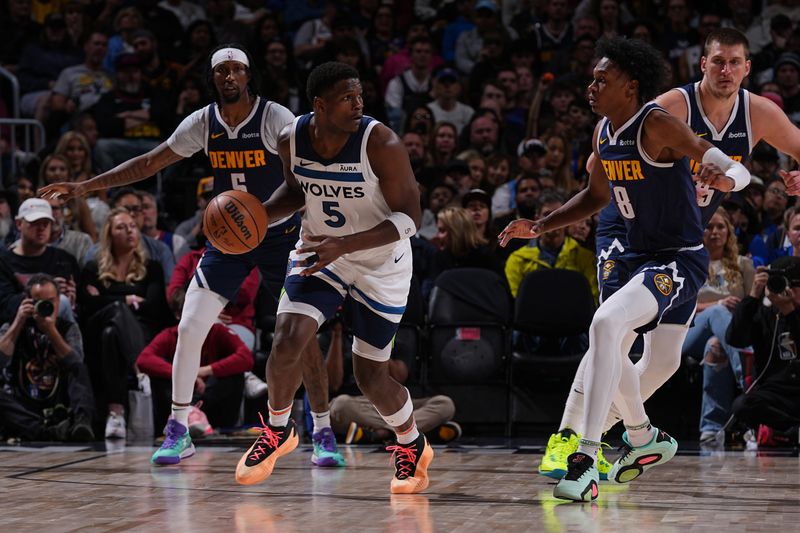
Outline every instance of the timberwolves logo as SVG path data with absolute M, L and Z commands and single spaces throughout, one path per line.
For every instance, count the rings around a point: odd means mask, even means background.
M 616 264 L 614 260 L 606 260 L 603 265 L 603 271 L 602 278 L 604 281 L 608 279 L 610 275 Z
M 673 283 L 672 279 L 668 276 L 664 274 L 656 274 L 653 279 L 655 286 L 659 292 L 666 296 L 670 294 L 673 288 Z

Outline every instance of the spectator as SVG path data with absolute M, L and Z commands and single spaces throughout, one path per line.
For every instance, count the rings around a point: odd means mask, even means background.
M 409 25 L 405 37 L 403 49 L 386 59 L 381 70 L 379 79 L 381 87 L 381 94 L 385 93 L 389 81 L 409 68 L 411 64 L 409 44 L 418 37 L 425 36 L 430 38 L 430 32 L 428 26 L 422 21 L 416 20 Z M 443 64 L 442 58 L 438 54 L 434 54 L 432 61 L 432 68 L 436 69 Z
M 473 150 L 468 150 L 458 154 L 457 158 L 467 162 L 470 173 L 471 182 L 479 184 L 479 187 L 482 187 L 489 192 L 487 185 L 487 164 L 485 159 L 477 152 Z
M 264 74 L 262 78 L 262 88 L 261 95 L 265 98 L 281 104 L 294 112 L 298 112 L 300 108 L 300 92 L 295 79 L 293 63 L 290 59 L 287 45 L 281 40 L 277 38 L 266 44 L 264 56 Z
M 159 263 L 164 279 L 164 285 L 168 283 L 175 265 L 175 259 L 171 249 L 165 244 L 147 235 L 140 234 L 144 223 L 144 219 L 142 211 L 142 198 L 140 193 L 129 187 L 124 187 L 117 190 L 112 202 L 112 208 L 124 208 L 133 218 L 139 230 L 137 240 L 141 240 L 145 253 L 145 259 L 151 259 Z M 87 262 L 95 258 L 102 247 L 102 243 L 95 243 L 86 255 Z
M 212 23 L 212 35 L 216 36 L 217 41 L 222 43 L 229 42 L 245 41 L 250 34 L 250 30 L 245 23 L 237 19 L 237 15 L 243 7 L 232 0 L 208 0 L 205 5 L 206 9 L 206 19 Z
M 14 224 L 12 215 L 16 210 L 16 195 L 12 192 L 8 190 L 0 190 L 0 249 L 4 248 L 4 244 L 6 237 L 13 233 L 13 228 Z
M 444 167 L 454 159 L 458 135 L 457 128 L 453 124 L 446 122 L 438 122 L 432 132 L 430 153 L 433 166 L 438 167 Z
M 0 43 L 0 64 L 15 69 L 20 61 L 20 54 L 27 44 L 36 40 L 42 30 L 40 25 L 33 20 L 32 13 L 32 0 L 16 0 L 7 2 L 7 9 L 3 9 L 2 16 L 0 16 L 0 34 L 4 35 Z
M 768 288 L 769 272 L 766 267 L 758 267 L 750 293 L 736 306 L 726 337 L 727 343 L 738 348 L 753 347 L 754 362 L 753 375 L 758 376 L 758 382 L 749 393 L 739 396 L 733 403 L 733 413 L 740 422 L 755 430 L 762 424 L 767 426 L 764 437 L 759 439 L 763 444 L 767 444 L 769 433 L 783 433 L 785 443 L 796 444 L 800 419 L 800 381 L 798 377 L 797 343 L 800 338 L 800 290 L 793 281 L 784 290 L 773 292 Z M 800 257 L 782 257 L 771 263 L 770 269 L 786 269 L 791 272 L 786 277 L 797 281 L 800 268 Z M 769 303 L 763 301 L 765 293 Z
M 65 68 L 61 70 L 52 88 L 52 93 L 50 97 L 50 116 L 51 122 L 58 126 L 67 122 L 68 118 L 78 112 L 84 112 L 98 102 L 102 95 L 110 91 L 113 86 L 111 75 L 103 67 L 103 60 L 107 53 L 108 47 L 108 38 L 103 32 L 93 31 L 83 45 L 84 59 L 83 63 Z
M 180 235 L 185 238 L 187 245 L 191 248 L 196 248 L 205 245 L 205 238 L 202 233 L 202 220 L 205 209 L 213 195 L 213 176 L 202 177 L 198 182 L 196 193 L 197 211 L 188 219 L 181 222 L 175 229 L 175 234 Z
M 510 157 L 504 154 L 494 154 L 487 159 L 486 164 L 487 168 L 485 180 L 475 185 L 478 187 L 483 187 L 487 192 L 492 190 L 492 194 L 500 187 L 509 182 L 511 174 L 511 161 Z
M 183 67 L 171 61 L 166 60 L 159 46 L 159 42 L 153 32 L 147 29 L 141 29 L 133 32 L 131 37 L 134 50 L 141 60 L 142 70 L 142 77 L 152 94 L 159 94 L 171 101 L 177 96 L 176 91 L 179 79 L 183 76 Z
M 0 381 L 4 385 L 0 390 L 0 421 L 6 437 L 20 437 L 27 440 L 90 441 L 95 439 L 92 429 L 93 395 L 87 370 L 83 362 L 83 350 L 81 333 L 76 323 L 58 318 L 60 302 L 58 286 L 54 279 L 44 274 L 37 274 L 30 278 L 14 320 L 0 327 Z M 45 410 L 51 410 L 53 414 L 47 419 Z
M 322 52 L 326 43 L 333 37 L 332 30 L 333 21 L 337 14 L 337 4 L 331 0 L 327 0 L 324 2 L 324 11 L 321 17 L 306 21 L 301 25 L 294 38 L 294 48 L 295 54 L 298 64 L 301 68 L 308 68 L 314 63 L 316 56 Z
M 392 6 L 387 4 L 382 4 L 377 7 L 370 28 L 366 34 L 366 38 L 370 52 L 370 64 L 379 72 L 387 58 L 398 51 L 397 48 L 398 35 L 395 30 L 395 19 Z
M 461 82 L 456 71 L 449 68 L 443 68 L 436 73 L 433 80 L 433 93 L 434 100 L 428 104 L 428 108 L 432 111 L 435 122 L 448 122 L 454 124 L 459 134 L 470 121 L 474 113 L 474 109 L 458 100 L 461 93 Z
M 93 243 L 92 238 L 88 234 L 78 230 L 72 230 L 65 225 L 65 211 L 68 209 L 64 200 L 60 197 L 56 198 L 51 197 L 46 200 L 51 207 L 54 219 L 52 225 L 50 240 L 49 244 L 67 252 L 77 259 L 79 267 L 82 268 L 85 264 L 85 257 Z
M 254 364 L 252 353 L 232 330 L 221 324 L 213 324 L 201 348 L 201 359 L 192 402 L 196 404 L 190 414 L 189 429 L 194 439 L 213 433 L 213 427 L 231 428 L 237 425 L 244 387 L 244 373 L 250 371 Z M 172 393 L 172 365 L 178 338 L 178 326 L 172 326 L 158 333 L 139 355 L 135 365 L 150 378 L 153 401 L 154 425 L 158 429 L 165 425 L 170 414 Z M 202 412 L 198 403 L 202 401 Z
M 472 218 L 478 230 L 478 232 L 490 245 L 495 246 L 497 241 L 497 236 L 499 232 L 493 225 L 491 210 L 491 198 L 484 190 L 476 188 L 471 190 L 463 196 L 461 201 L 462 207 L 468 211 Z
M 66 68 L 79 63 L 80 59 L 79 53 L 69 45 L 69 41 L 63 16 L 57 13 L 53 13 L 46 18 L 43 31 L 39 40 L 30 42 L 21 52 L 19 68 L 17 74 L 19 81 L 22 97 L 20 101 L 20 112 L 22 116 L 35 118 L 40 121 L 44 121 L 51 90 L 54 86 L 60 72 Z
M 783 226 L 783 218 L 788 202 L 788 196 L 786 192 L 786 187 L 782 179 L 776 179 L 767 184 L 764 197 L 762 210 L 760 214 L 761 224 L 760 234 L 756 235 L 750 243 L 749 251 L 757 265 L 765 265 L 770 263 L 773 258 L 768 243 L 773 235 L 779 232 Z M 773 249 L 783 244 L 776 243 Z
M 545 13 L 544 22 L 532 22 L 527 27 L 518 29 L 522 36 L 529 39 L 533 42 L 533 49 L 535 53 L 535 63 L 543 71 L 555 72 L 559 53 L 572 48 L 573 29 L 568 17 L 569 13 L 566 0 L 549 0 L 544 9 Z
M 594 240 L 592 231 L 593 229 L 593 218 L 590 217 L 573 224 L 567 227 L 567 235 L 575 240 L 580 245 L 588 250 L 595 250 Z
M 162 133 L 162 127 L 172 119 L 167 111 L 167 102 L 163 95 L 152 92 L 143 80 L 141 59 L 137 54 L 125 53 L 119 56 L 116 62 L 117 70 L 117 78 L 115 87 L 111 92 L 104 94 L 92 109 L 100 134 L 95 150 L 95 156 L 100 170 L 106 171 L 127 160 L 155 148 L 159 144 Z
M 24 286 L 34 274 L 44 273 L 53 277 L 58 284 L 59 292 L 65 300 L 62 310 L 64 317 L 71 318 L 72 314 L 70 308 L 76 302 L 76 289 L 80 273 L 77 260 L 67 252 L 49 245 L 54 218 L 49 202 L 38 198 L 30 198 L 20 205 L 16 218 L 16 225 L 21 238 L 12 249 L 0 252 L 0 260 L 6 264 L 15 275 L 20 285 Z
M 473 149 L 485 157 L 490 155 L 499 150 L 500 144 L 500 136 L 499 119 L 493 114 L 484 114 L 479 115 L 475 114 L 466 129 L 468 133 L 468 144 L 467 149 Z
M 595 300 L 598 298 L 598 290 L 595 254 L 582 247 L 573 239 L 567 235 L 564 228 L 543 233 L 535 244 L 531 244 L 518 249 L 509 256 L 505 266 L 505 272 L 512 295 L 516 297 L 523 279 L 528 273 L 541 269 L 554 268 L 572 270 L 579 272 L 585 276 L 591 287 Z M 540 200 L 541 207 L 537 215 L 537 219 L 548 215 L 562 206 L 564 202 L 562 196 L 556 193 L 542 193 Z
M 72 229 L 84 232 L 90 236 L 94 242 L 97 238 L 97 232 L 90 209 L 85 199 L 81 198 L 72 198 L 66 203 L 69 210 L 65 219 L 66 224 Z M 55 153 L 46 157 L 40 166 L 39 181 L 40 186 L 58 182 L 69 181 L 74 181 L 68 159 L 64 156 Z
M 739 254 L 733 225 L 724 209 L 720 207 L 707 224 L 704 234 L 704 244 L 710 256 L 709 278 L 698 293 L 697 313 L 683 344 L 683 354 L 703 362 L 703 396 L 700 423 L 700 443 L 715 440 L 717 432 L 727 423 L 737 387 L 743 385 L 742 363 L 739 352 L 726 343 L 725 335 L 732 318 L 732 313 L 744 296 L 750 293 L 755 273 L 752 260 Z
M 457 39 L 455 54 L 455 62 L 458 69 L 463 75 L 469 75 L 472 71 L 474 66 L 481 58 L 481 53 L 485 53 L 484 36 L 489 33 L 498 33 L 501 25 L 498 16 L 498 9 L 495 2 L 491 0 L 479 0 L 475 3 L 473 20 L 476 27 L 462 32 Z
M 455 0 L 456 16 L 445 28 L 442 40 L 442 52 L 444 60 L 450 64 L 454 62 L 456 58 L 456 53 L 457 41 L 461 34 L 476 27 L 472 21 L 471 13 L 473 0 Z
M 196 21 L 205 19 L 205 13 L 202 7 L 193 2 L 182 0 L 163 0 L 158 3 L 159 7 L 171 12 L 178 20 L 183 30 L 188 29 L 191 24 Z
M 698 81 L 702 78 L 702 73 L 700 70 L 700 61 L 704 53 L 705 40 L 709 33 L 721 27 L 721 16 L 717 13 L 708 11 L 700 14 L 697 29 L 698 38 L 687 47 L 680 56 L 678 64 L 678 79 L 683 83 Z M 777 55 L 770 58 L 766 66 L 771 67 L 777 57 Z M 756 67 L 756 58 L 753 59 L 753 67 Z M 757 72 L 761 69 L 754 68 L 753 72 Z
M 523 178 L 532 178 L 536 181 L 535 185 L 529 182 L 528 188 L 533 187 L 536 191 L 532 191 L 537 198 L 540 190 L 539 178 L 545 165 L 545 158 L 547 151 L 546 145 L 537 139 L 529 139 L 520 143 L 517 149 L 518 164 L 520 176 L 497 187 L 493 195 L 492 210 L 496 218 L 508 217 L 510 213 L 517 207 L 517 192 L 519 181 Z
M 791 121 L 796 125 L 800 125 L 800 56 L 792 52 L 788 52 L 780 55 L 774 66 L 774 77 L 779 89 L 784 105 L 783 107 L 784 111 Z
M 143 22 L 142 26 L 153 32 L 164 57 L 171 57 L 178 44 L 180 44 L 181 34 L 178 29 L 182 27 L 178 19 L 172 12 L 157 5 L 160 0 L 137 0 L 136 5 L 141 13 Z M 132 40 L 129 44 L 133 45 Z
M 434 256 L 428 279 L 422 280 L 422 295 L 427 299 L 438 275 L 447 270 L 464 267 L 481 268 L 493 271 L 503 276 L 502 262 L 494 255 L 494 248 L 487 239 L 482 236 L 469 211 L 461 207 L 446 207 L 437 213 L 437 233 L 433 240 L 434 244 L 438 245 L 439 250 Z
M 544 160 L 544 166 L 555 183 L 556 188 L 570 195 L 575 193 L 582 189 L 582 185 L 575 178 L 572 173 L 570 162 L 568 155 L 570 146 L 568 140 L 562 135 L 555 133 L 545 133 L 543 141 L 546 147 L 546 154 Z
M 388 85 L 385 96 L 385 102 L 391 127 L 400 134 L 400 125 L 404 123 L 405 116 L 417 108 L 426 105 L 431 99 L 430 93 L 432 89 L 431 82 L 432 54 L 433 50 L 431 41 L 426 37 L 418 37 L 409 44 L 411 63 L 410 68 L 391 80 Z
M 402 130 L 404 132 L 415 132 L 420 134 L 423 138 L 425 144 L 428 144 L 430 135 L 435 124 L 431 110 L 426 106 L 419 106 L 411 111 L 406 117 L 405 124 Z
M 73 181 L 85 181 L 95 176 L 95 172 L 91 156 L 91 147 L 86 136 L 76 131 L 68 131 L 63 134 L 59 140 L 54 153 L 67 158 Z M 107 203 L 107 196 L 106 191 L 99 191 L 84 198 L 84 202 L 88 207 L 95 230 L 93 238 L 96 242 L 97 236 L 96 228 L 102 227 L 110 209 Z M 82 202 L 76 202 L 80 210 Z
M 125 409 L 127 402 L 128 378 L 133 372 L 134 361 L 146 343 L 171 322 L 165 298 L 165 285 L 161 264 L 146 257 L 138 225 L 126 209 L 118 207 L 112 210 L 100 236 L 100 246 L 96 259 L 87 262 L 82 274 L 82 281 L 79 293 L 82 314 L 86 319 L 87 351 L 91 354 L 87 361 L 97 379 L 95 389 L 108 407 L 105 432 L 106 438 L 126 438 Z
M 174 114 L 173 123 L 176 127 L 187 117 L 192 113 L 205 105 L 205 90 L 199 79 L 192 75 L 182 77 L 176 88 L 177 102 Z
M 419 132 L 410 131 L 402 135 L 402 140 L 408 154 L 410 163 L 418 182 L 425 183 L 423 175 L 428 167 L 429 158 L 424 138 Z
M 357 393 L 352 375 L 352 356 L 346 357 L 344 353 L 351 343 L 346 341 L 341 321 L 335 320 L 330 323 L 330 338 L 327 350 L 326 363 L 330 390 L 333 394 L 340 393 L 330 401 L 331 428 L 335 434 L 343 436 L 346 444 L 383 442 L 392 438 L 392 430 L 365 397 Z M 455 405 L 449 397 L 442 395 L 412 399 L 414 419 L 420 431 L 429 435 L 432 442 L 449 442 L 461 436 L 461 427 L 452 420 L 455 413 Z M 409 376 L 408 366 L 394 352 L 389 362 L 389 374 L 401 384 L 407 383 Z
M 457 194 L 455 187 L 444 182 L 444 181 L 434 183 L 430 188 L 428 196 L 427 208 L 423 210 L 422 222 L 417 235 L 427 240 L 432 240 L 436 235 L 437 231 L 437 216 L 439 212 L 453 201 Z
M 176 51 L 175 59 L 180 63 L 184 65 L 184 71 L 186 76 L 194 76 L 199 79 L 203 79 L 205 72 L 205 63 L 211 50 L 215 48 L 217 44 L 217 40 L 214 28 L 208 20 L 197 20 L 188 27 L 185 33 L 183 40 L 186 44 Z M 212 0 L 212 3 L 217 1 Z
M 124 7 L 117 12 L 114 17 L 113 24 L 114 35 L 108 40 L 108 50 L 103 65 L 105 70 L 112 73 L 116 73 L 117 63 L 118 57 L 124 53 L 132 53 L 134 49 L 132 41 L 133 32 L 144 27 L 142 15 L 140 11 L 134 7 Z
M 687 4 L 686 0 L 669 0 L 667 7 L 667 23 L 664 29 L 662 39 L 662 50 L 666 51 L 666 56 L 671 65 L 674 70 L 678 70 L 679 62 L 680 58 L 684 55 L 686 49 L 692 44 L 699 41 L 699 37 L 695 29 L 690 26 L 690 21 L 692 14 Z
M 142 205 L 142 224 L 141 228 L 142 234 L 146 235 L 165 244 L 172 253 L 176 261 L 190 251 L 185 240 L 182 236 L 158 228 L 159 222 L 157 198 L 151 193 L 142 191 L 140 193 Z

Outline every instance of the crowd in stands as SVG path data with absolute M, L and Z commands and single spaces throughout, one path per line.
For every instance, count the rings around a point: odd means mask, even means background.
M 18 102 L 0 76 L 0 118 L 16 115 L 42 123 L 47 144 L 34 154 L 11 144 L 11 130 L 0 123 L 0 319 L 4 330 L 21 331 L 20 315 L 30 319 L 40 291 L 53 298 L 63 349 L 54 368 L 18 360 L 14 346 L 0 341 L 5 389 L 25 412 L 3 428 L 26 427 L 25 438 L 70 437 L 52 407 L 72 404 L 76 425 L 72 438 L 87 438 L 88 403 L 96 406 L 95 427 L 107 420 L 107 435 L 124 436 L 128 388 L 136 388 L 137 373 L 151 376 L 158 432 L 168 411 L 170 370 L 183 294 L 204 246 L 201 215 L 213 191 L 209 165 L 202 153 L 166 170 L 161 178 L 68 201 L 36 198 L 37 189 L 52 182 L 86 180 L 162 143 L 183 118 L 211 101 L 206 79 L 208 54 L 219 43 L 238 42 L 247 46 L 255 62 L 252 69 L 260 95 L 301 114 L 309 111 L 304 82 L 312 67 L 333 59 L 356 67 L 361 75 L 365 113 L 387 123 L 405 144 L 421 193 L 424 221 L 413 241 L 415 276 L 426 300 L 442 271 L 464 267 L 488 269 L 504 279 L 513 296 L 528 272 L 551 268 L 571 269 L 585 275 L 597 297 L 597 277 L 593 238 L 596 218 L 500 249 L 496 235 L 511 219 L 539 217 L 559 207 L 587 183 L 586 167 L 595 120 L 584 93 L 592 78 L 594 46 L 600 38 L 620 35 L 649 42 L 661 49 L 670 77 L 663 90 L 699 80 L 704 36 L 717 27 L 733 27 L 748 35 L 752 68 L 745 87 L 772 100 L 800 125 L 800 9 L 791 2 L 633 2 L 625 0 L 239 0 L 0 0 L 0 65 L 18 79 L 21 95 Z M 800 256 L 800 216 L 776 172 L 798 164 L 764 144 L 755 147 L 749 163 L 753 183 L 741 193 L 732 193 L 707 228 L 705 243 L 713 259 L 685 353 L 706 363 L 707 396 L 702 407 L 705 433 L 719 430 L 730 412 L 735 390 L 744 383 L 736 349 L 723 334 L 740 300 L 751 292 L 756 268 L 783 256 Z M 263 394 L 253 371 L 259 278 L 255 270 L 206 340 L 196 390 L 211 426 L 232 427 L 250 381 Z

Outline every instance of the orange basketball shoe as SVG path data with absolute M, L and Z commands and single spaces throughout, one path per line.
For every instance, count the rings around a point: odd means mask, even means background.
M 263 417 L 259 414 L 262 424 L 260 435 L 252 446 L 242 457 L 237 466 L 235 476 L 237 482 L 244 485 L 252 485 L 262 482 L 271 475 L 277 458 L 289 453 L 297 447 L 299 440 L 294 421 L 290 419 L 287 426 L 281 427 L 270 426 L 264 422 Z
M 421 492 L 427 488 L 429 484 L 427 469 L 433 459 L 434 453 L 432 448 L 427 441 L 424 434 L 420 433 L 419 437 L 410 444 L 403 445 L 399 444 L 387 447 L 387 451 L 392 451 L 396 472 L 391 481 L 390 490 L 392 494 L 409 494 Z

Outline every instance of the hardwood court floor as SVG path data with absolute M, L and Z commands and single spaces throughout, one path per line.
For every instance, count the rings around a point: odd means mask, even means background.
M 100 444 L 97 449 L 68 447 L 0 447 L 0 532 L 122 531 L 223 532 L 380 532 L 595 531 L 599 532 L 700 531 L 800 531 L 800 461 L 795 453 L 729 452 L 681 455 L 628 486 L 601 485 L 600 498 L 593 504 L 564 503 L 552 497 L 553 482 L 534 473 L 542 448 L 437 448 L 431 471 L 432 484 L 424 495 L 389 497 L 389 454 L 371 448 L 342 446 L 348 467 L 323 470 L 310 465 L 310 448 L 304 447 L 281 459 L 271 478 L 262 485 L 246 487 L 235 484 L 232 473 L 244 447 L 199 447 L 197 455 L 178 467 L 151 467 L 148 460 L 153 448 L 129 446 L 117 452 L 106 452 Z

